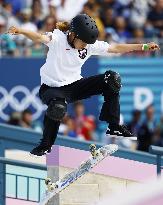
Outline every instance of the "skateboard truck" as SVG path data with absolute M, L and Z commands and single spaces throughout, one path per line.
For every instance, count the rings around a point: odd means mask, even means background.
M 89 147 L 91 154 L 93 157 L 94 158 L 98 156 L 99 154 L 97 150 L 96 149 L 96 145 L 95 144 L 91 144 Z
M 47 178 L 46 180 L 45 178 L 45 183 L 47 187 L 48 191 L 52 192 L 55 188 L 58 188 L 58 185 L 54 183 L 51 182 L 53 181 L 49 178 Z

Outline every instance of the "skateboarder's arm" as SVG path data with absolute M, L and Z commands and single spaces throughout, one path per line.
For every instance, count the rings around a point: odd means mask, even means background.
M 49 42 L 51 39 L 49 36 L 41 34 L 41 33 L 31 31 L 20 28 L 13 26 L 11 27 L 10 27 L 7 33 L 15 35 L 17 35 L 21 34 L 25 36 L 35 42 L 45 43 L 45 44 Z
M 161 49 L 158 47 L 160 46 L 153 42 L 150 43 L 144 44 L 116 44 L 110 45 L 108 49 L 108 53 L 125 53 L 135 51 L 155 51 Z

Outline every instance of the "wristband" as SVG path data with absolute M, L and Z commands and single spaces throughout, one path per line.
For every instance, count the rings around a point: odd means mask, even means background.
M 142 51 L 148 51 L 149 49 L 149 45 L 147 44 L 143 44 L 142 49 Z

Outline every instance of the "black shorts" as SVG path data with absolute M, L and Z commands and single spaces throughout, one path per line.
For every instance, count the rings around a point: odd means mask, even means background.
M 74 82 L 71 84 L 59 87 L 51 87 L 44 84 L 42 84 L 39 91 L 39 95 L 43 103 L 48 105 L 50 101 L 51 100 L 55 98 L 63 98 L 69 103 L 76 102 L 74 101 L 85 99 L 90 97 L 94 95 L 97 95 L 102 94 L 105 85 L 104 80 L 104 74 L 99 74 L 101 75 L 92 76 L 87 78 L 83 78 L 79 80 Z

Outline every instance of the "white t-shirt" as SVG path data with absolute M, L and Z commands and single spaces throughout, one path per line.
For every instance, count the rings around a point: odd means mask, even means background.
M 82 66 L 88 58 L 92 55 L 108 55 L 108 51 L 109 45 L 107 42 L 101 41 L 97 41 L 93 44 L 87 44 L 86 48 L 82 49 L 84 50 L 79 50 L 71 48 L 67 41 L 67 34 L 66 34 L 61 31 L 57 29 L 56 29 L 51 33 L 47 33 L 47 35 L 51 35 L 52 36 L 52 40 L 50 42 L 46 44 L 49 48 L 45 64 L 41 67 L 40 73 L 41 77 L 41 84 L 45 84 L 52 87 L 59 87 L 70 84 L 82 78 L 81 73 L 81 68 Z

